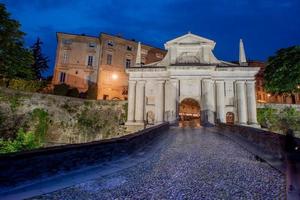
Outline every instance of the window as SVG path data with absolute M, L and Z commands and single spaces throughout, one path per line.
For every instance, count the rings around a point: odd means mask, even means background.
M 112 64 L 112 55 L 111 54 L 107 54 L 107 64 L 110 65 Z
M 114 42 L 110 40 L 108 42 L 107 40 L 107 45 L 113 47 L 114 46 Z
M 90 42 L 89 45 L 89 47 L 93 48 L 96 47 L 96 43 L 92 42 Z
M 88 56 L 88 66 L 93 66 L 93 56 Z
M 68 62 L 68 52 L 65 50 L 64 49 L 63 55 L 63 59 L 62 63 L 65 64 Z
M 75 74 L 78 74 L 78 71 L 76 71 Z
M 132 51 L 132 46 L 127 46 L 127 51 Z
M 131 66 L 131 60 L 130 59 L 126 59 L 126 68 L 130 68 Z
M 68 45 L 72 43 L 72 40 L 68 39 L 63 39 L 62 42 L 63 44 Z
M 64 83 L 66 78 L 66 73 L 64 72 L 60 72 L 60 74 L 59 79 L 60 83 Z

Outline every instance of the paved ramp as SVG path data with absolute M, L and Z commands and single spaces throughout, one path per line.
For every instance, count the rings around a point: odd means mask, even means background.
M 212 132 L 215 128 L 199 128 L 195 129 L 187 128 L 170 128 L 167 134 L 158 141 L 147 150 L 136 153 L 133 157 L 127 159 L 132 160 L 131 164 L 124 168 L 120 165 L 120 170 L 112 171 L 106 174 L 101 174 L 95 171 L 92 180 L 85 180 L 81 183 L 43 195 L 34 197 L 31 199 L 68 199 L 72 200 L 81 199 L 285 199 L 285 180 L 283 175 L 265 163 L 256 160 L 254 156 L 224 136 Z

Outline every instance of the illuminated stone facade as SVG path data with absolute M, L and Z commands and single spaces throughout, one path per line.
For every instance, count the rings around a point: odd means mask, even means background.
M 124 38 L 103 33 L 98 37 L 61 33 L 57 33 L 57 46 L 55 67 L 53 80 L 52 81 L 53 85 L 64 83 L 72 87 L 77 88 L 81 92 L 86 92 L 90 86 L 95 86 L 97 89 L 97 99 L 105 99 L 109 100 L 114 99 L 118 99 L 122 100 L 127 99 L 128 83 L 128 77 L 125 71 L 126 68 L 131 67 L 135 63 L 138 44 L 136 41 L 124 39 Z M 141 61 L 143 65 L 145 64 L 154 62 L 162 59 L 166 52 L 161 49 L 141 44 Z
M 256 112 L 255 77 L 259 70 L 259 67 L 249 67 L 245 57 L 242 40 L 240 46 L 240 60 L 239 64 L 227 62 L 217 59 L 212 52 L 216 44 L 214 41 L 189 33 L 180 37 L 165 43 L 167 53 L 163 60 L 143 66 L 137 65 L 126 70 L 129 75 L 128 114 L 127 127 L 142 127 L 149 122 L 149 115 L 155 123 L 161 123 L 165 121 L 176 122 L 179 116 L 179 104 L 188 99 L 192 99 L 199 103 L 200 109 L 200 120 L 202 125 L 209 124 L 214 124 L 218 121 L 227 123 L 226 115 L 234 116 L 234 123 L 255 126 L 257 125 Z

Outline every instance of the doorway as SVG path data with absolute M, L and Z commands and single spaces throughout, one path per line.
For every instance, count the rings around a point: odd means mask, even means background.
M 200 106 L 198 102 L 194 99 L 190 98 L 185 98 L 187 99 L 182 100 L 179 106 L 179 126 L 182 127 L 191 127 L 195 128 L 196 127 L 200 127 Z

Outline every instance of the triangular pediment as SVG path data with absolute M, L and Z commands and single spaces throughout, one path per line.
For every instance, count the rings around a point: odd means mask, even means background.
M 207 44 L 213 46 L 215 45 L 215 42 L 211 40 L 194 34 L 190 33 L 184 35 L 169 41 L 166 44 L 165 42 L 165 47 L 167 48 L 175 44 Z

